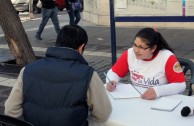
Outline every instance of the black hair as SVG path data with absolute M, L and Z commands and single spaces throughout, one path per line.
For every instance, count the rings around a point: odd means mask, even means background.
M 86 45 L 88 41 L 88 37 L 86 31 L 84 29 L 77 25 L 67 25 L 63 27 L 58 34 L 57 37 L 55 46 L 62 47 L 66 47 L 71 48 L 76 50 L 83 44 L 85 44 Z
M 155 29 L 149 28 L 145 28 L 141 29 L 136 35 L 135 38 L 138 37 L 142 39 L 146 44 L 147 45 L 152 48 L 153 47 L 156 45 L 157 47 L 154 53 L 155 54 L 160 50 L 164 49 L 171 50 L 169 51 L 173 52 L 173 50 L 169 45 L 167 42 L 159 32 L 154 30 Z

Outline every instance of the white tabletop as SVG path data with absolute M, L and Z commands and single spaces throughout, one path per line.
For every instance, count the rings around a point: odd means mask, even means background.
M 177 99 L 181 99 L 182 101 L 178 106 L 177 108 L 176 108 L 171 112 L 164 111 L 154 110 L 151 109 L 151 106 L 156 103 L 159 99 L 155 100 L 145 100 L 140 98 L 124 99 L 119 99 L 115 100 L 110 96 L 109 95 L 112 105 L 113 109 L 112 113 L 107 121 L 103 123 L 99 123 L 90 120 L 90 125 L 93 126 L 193 126 L 194 124 L 194 116 L 182 117 L 180 112 L 184 106 L 189 106 L 194 108 L 194 97 L 190 96 L 178 95 L 167 96 L 170 98 Z

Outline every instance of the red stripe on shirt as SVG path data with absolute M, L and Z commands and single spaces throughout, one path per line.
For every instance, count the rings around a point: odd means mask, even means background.
M 127 59 L 129 58 L 127 58 L 128 56 L 128 50 L 124 52 L 114 65 L 113 64 L 112 71 L 114 72 L 120 77 L 124 77 L 129 71 L 129 67 Z

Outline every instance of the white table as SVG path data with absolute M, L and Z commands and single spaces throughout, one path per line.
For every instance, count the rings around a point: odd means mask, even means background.
M 92 120 L 90 120 L 90 125 L 93 126 L 193 126 L 194 124 L 194 116 L 182 117 L 180 112 L 184 106 L 189 106 L 194 108 L 194 97 L 190 96 L 178 95 L 171 95 L 173 96 L 168 96 L 169 98 L 178 99 L 182 99 L 182 101 L 177 108 L 171 112 L 164 111 L 152 110 L 150 107 L 160 99 L 154 100 L 145 100 L 140 98 L 126 99 L 121 99 L 115 100 L 110 96 L 109 95 L 112 105 L 113 109 L 112 113 L 107 121 L 103 123 L 98 123 Z

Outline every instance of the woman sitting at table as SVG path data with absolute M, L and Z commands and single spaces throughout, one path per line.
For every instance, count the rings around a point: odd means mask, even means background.
M 109 71 L 108 71 L 106 80 L 107 84 L 107 90 L 111 92 L 115 90 L 117 84 L 121 78 L 126 76 L 129 71 L 130 74 L 131 83 L 136 86 L 142 87 L 147 89 L 142 95 L 142 99 L 152 100 L 157 98 L 163 96 L 171 95 L 181 93 L 185 90 L 186 86 L 184 74 L 180 65 L 177 59 L 172 50 L 168 44 L 159 32 L 151 28 L 143 28 L 136 34 L 135 39 L 132 45 L 132 47 L 125 51 Z

